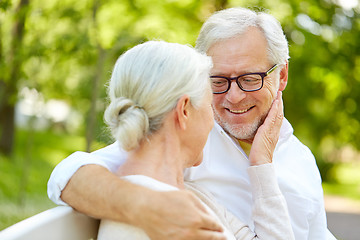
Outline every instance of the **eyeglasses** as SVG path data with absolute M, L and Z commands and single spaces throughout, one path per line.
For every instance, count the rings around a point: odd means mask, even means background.
M 264 80 L 264 78 L 274 71 L 278 66 L 278 64 L 275 64 L 275 65 L 265 72 L 246 73 L 236 77 L 230 78 L 222 76 L 210 76 L 211 82 L 212 90 L 214 94 L 220 94 L 225 93 L 230 89 L 231 83 L 232 81 L 236 81 L 237 84 L 240 89 L 246 92 L 252 92 L 260 90 L 263 86 Z

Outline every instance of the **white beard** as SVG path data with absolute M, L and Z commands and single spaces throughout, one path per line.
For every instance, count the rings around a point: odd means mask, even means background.
M 216 122 L 229 134 L 237 139 L 242 140 L 253 140 L 258 129 L 263 123 L 267 115 L 266 113 L 265 116 L 257 117 L 252 123 L 244 124 L 230 124 L 221 118 L 218 113 L 214 110 L 214 117 Z

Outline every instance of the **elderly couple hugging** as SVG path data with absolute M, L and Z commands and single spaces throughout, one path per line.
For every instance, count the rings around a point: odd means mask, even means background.
M 66 203 L 78 210 L 92 216 L 103 219 L 100 225 L 98 239 L 297 239 L 334 239 L 327 229 L 320 176 L 313 155 L 294 135 L 290 124 L 283 116 L 282 92 L 287 85 L 289 52 L 286 38 L 278 21 L 270 15 L 241 8 L 232 8 L 217 12 L 205 22 L 197 39 L 196 50 L 188 46 L 160 41 L 149 41 L 134 47 L 123 54 L 116 62 L 109 85 L 108 93 L 111 101 L 105 112 L 105 120 L 116 139 L 115 143 L 92 153 L 76 152 L 61 162 L 54 170 L 48 184 L 48 196 L 58 204 Z

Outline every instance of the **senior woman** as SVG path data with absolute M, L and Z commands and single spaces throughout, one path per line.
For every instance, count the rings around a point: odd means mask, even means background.
M 159 191 L 174 191 L 187 188 L 194 192 L 204 203 L 204 208 L 223 228 L 222 232 L 224 239 L 255 239 L 259 238 L 274 239 L 292 239 L 293 235 L 285 203 L 277 185 L 274 172 L 268 170 L 271 164 L 267 154 L 271 154 L 275 147 L 270 144 L 255 140 L 254 144 L 259 151 L 254 154 L 250 154 L 257 166 L 250 167 L 249 174 L 253 180 L 254 194 L 254 218 L 256 234 L 247 226 L 233 216 L 213 200 L 212 196 L 198 186 L 190 183 L 183 183 L 183 169 L 201 164 L 202 158 L 202 151 L 209 133 L 213 126 L 212 99 L 212 93 L 209 80 L 209 72 L 212 66 L 210 57 L 201 54 L 188 46 L 160 41 L 150 41 L 132 48 L 121 56 L 116 63 L 111 78 L 108 91 L 111 102 L 105 112 L 105 120 L 112 132 L 120 147 L 128 153 L 126 159 L 117 172 L 118 176 L 125 180 Z M 135 226 L 109 220 L 101 220 L 98 237 L 99 240 L 126 239 L 150 239 L 143 230 Z M 283 109 L 280 93 L 269 114 L 269 123 L 265 122 L 264 127 L 274 127 L 274 134 L 268 138 L 277 141 L 280 125 L 272 126 L 271 118 L 281 117 Z M 276 229 L 271 228 L 268 222 L 276 223 Z

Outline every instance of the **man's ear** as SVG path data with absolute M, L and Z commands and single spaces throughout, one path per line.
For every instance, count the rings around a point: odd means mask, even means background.
M 176 107 L 176 116 L 180 129 L 185 130 L 186 128 L 189 117 L 190 111 L 190 105 L 191 105 L 190 101 L 190 97 L 187 95 L 183 95 L 178 101 Z
M 281 91 L 285 90 L 286 86 L 287 86 L 288 76 L 288 60 L 285 65 L 285 67 L 284 65 L 280 72 L 280 79 L 279 90 Z

